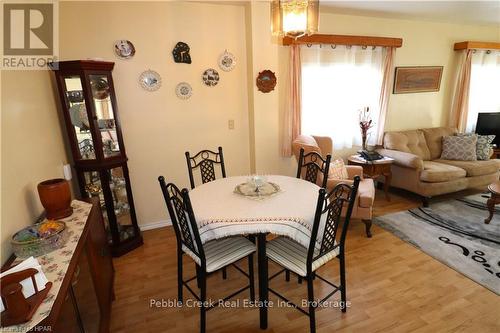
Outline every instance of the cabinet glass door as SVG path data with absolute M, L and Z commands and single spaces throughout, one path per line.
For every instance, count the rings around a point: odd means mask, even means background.
M 100 201 L 102 210 L 105 228 L 108 233 L 108 241 L 111 242 L 112 238 L 109 219 L 116 219 L 117 230 L 120 242 L 135 236 L 135 231 L 132 220 L 131 209 L 128 198 L 127 185 L 122 166 L 108 170 L 104 170 L 102 175 L 97 171 L 84 172 L 85 189 L 89 196 L 98 197 Z M 106 207 L 104 192 L 108 188 L 112 198 L 112 207 Z M 109 214 L 107 209 L 112 209 Z M 115 216 L 108 216 L 112 214 Z
M 89 76 L 92 93 L 97 120 L 97 122 L 102 142 L 102 146 L 104 158 L 108 158 L 118 156 L 121 154 L 120 150 L 119 141 L 117 135 L 116 125 L 113 107 L 111 99 L 109 81 L 106 74 L 93 74 Z
M 110 170 L 110 188 L 113 194 L 114 210 L 116 218 L 120 241 L 124 241 L 135 236 L 135 230 L 132 224 L 131 214 L 130 209 L 131 209 L 128 201 L 128 197 L 126 180 L 124 176 L 122 167 L 118 167 Z
M 78 76 L 68 76 L 64 78 L 65 88 L 65 92 L 68 103 L 68 109 L 69 117 L 73 126 L 77 143 L 78 150 L 80 155 L 80 159 L 84 160 L 95 159 L 96 157 L 94 147 L 95 147 L 92 136 L 88 114 L 83 93 L 81 78 Z

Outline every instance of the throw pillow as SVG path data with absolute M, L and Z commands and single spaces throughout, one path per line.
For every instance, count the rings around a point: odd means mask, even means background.
M 496 136 L 494 135 L 479 135 L 472 133 L 461 133 L 456 135 L 461 136 L 477 136 L 476 153 L 477 160 L 489 160 L 491 153 L 491 145 Z
M 349 178 L 348 174 L 347 169 L 342 159 L 338 159 L 331 161 L 329 169 L 329 178 L 335 179 L 344 180 Z
M 452 160 L 474 161 L 477 160 L 476 152 L 477 136 L 475 135 L 471 135 L 469 136 L 444 136 L 442 140 L 442 150 L 441 159 Z

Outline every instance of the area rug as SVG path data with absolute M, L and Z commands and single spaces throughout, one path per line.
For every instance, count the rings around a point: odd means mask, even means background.
M 496 208 L 493 218 L 489 224 L 485 224 L 484 220 L 488 215 L 486 204 L 487 198 L 479 194 L 433 204 L 428 208 L 418 208 L 402 212 L 385 215 L 374 219 L 374 223 L 387 230 L 431 256 L 500 296 L 500 208 Z

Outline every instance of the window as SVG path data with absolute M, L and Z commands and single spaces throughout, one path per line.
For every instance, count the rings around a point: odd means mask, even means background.
M 469 98 L 469 109 L 467 119 L 466 132 L 474 132 L 477 120 L 478 113 L 485 112 L 500 112 L 500 95 L 499 91 L 500 83 L 500 51 L 476 50 L 472 56 L 471 65 L 471 72 Z
M 346 46 L 315 45 L 302 47 L 301 52 L 302 74 L 302 125 L 302 133 L 310 135 L 319 135 L 332 137 L 335 149 L 350 148 L 354 145 L 361 145 L 361 136 L 359 126 L 359 110 L 366 106 L 370 108 L 371 117 L 376 125 L 380 113 L 379 103 L 383 74 L 382 68 L 383 58 L 383 52 L 382 48 L 354 46 L 350 47 Z M 376 140 L 373 127 L 372 134 L 367 141 L 373 145 Z

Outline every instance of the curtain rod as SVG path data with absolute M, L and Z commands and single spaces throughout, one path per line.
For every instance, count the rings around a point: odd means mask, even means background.
M 471 49 L 476 50 L 480 49 L 493 50 L 500 50 L 500 43 L 494 42 L 471 41 L 462 41 L 464 42 L 459 42 L 454 44 L 454 49 L 455 51 L 460 50 L 466 50 Z
M 363 50 L 369 48 L 367 47 L 371 47 L 373 51 L 374 50 L 380 46 L 372 45 L 374 46 L 362 45 L 349 45 L 345 44 L 342 46 L 347 46 L 345 47 L 349 49 L 353 46 L 361 46 L 361 47 Z M 319 45 L 319 46 L 321 49 L 323 45 L 329 45 L 332 49 L 336 49 L 337 45 L 335 44 L 324 44 L 318 43 L 314 44 L 312 43 L 308 43 L 305 45 L 309 48 L 313 46 L 314 45 Z
M 365 36 L 339 35 L 321 34 L 316 34 L 309 36 L 303 36 L 296 39 L 288 36 L 283 38 L 283 45 L 287 46 L 297 44 L 322 44 L 345 45 L 373 46 L 392 47 L 398 48 L 402 46 L 403 40 L 402 38 L 381 37 Z

